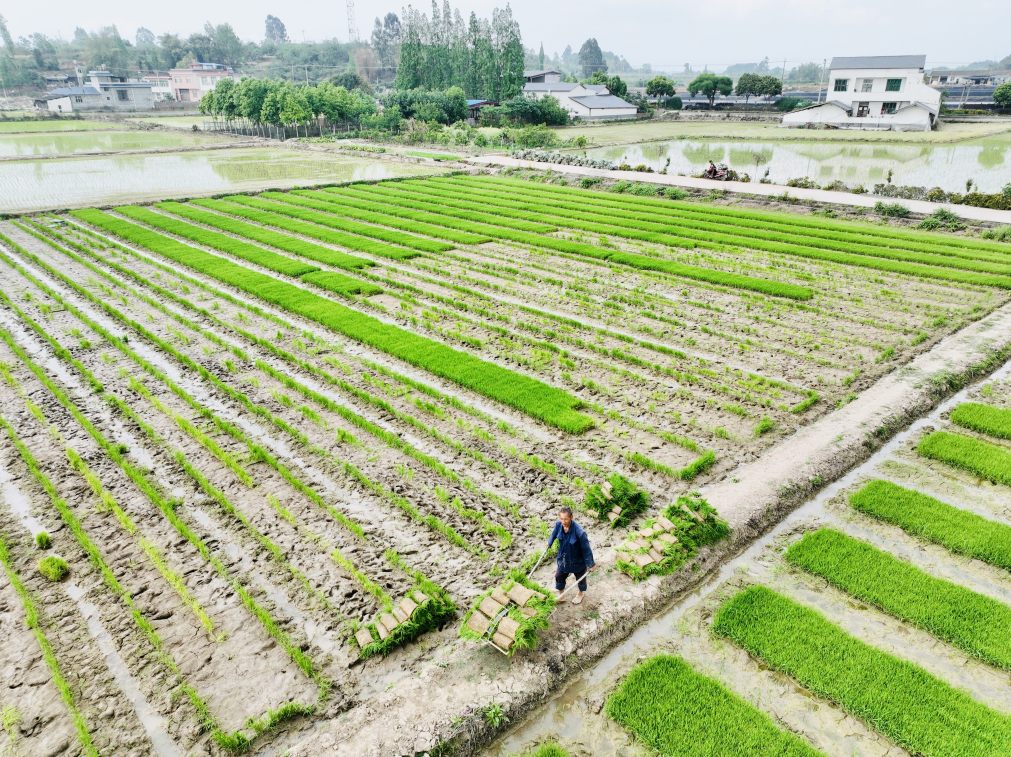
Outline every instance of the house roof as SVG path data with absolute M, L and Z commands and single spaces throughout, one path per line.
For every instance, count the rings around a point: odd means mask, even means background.
M 101 94 L 98 90 L 92 87 L 73 87 L 69 88 L 57 88 L 50 91 L 49 95 L 56 97 L 90 95 L 97 95 Z
M 906 69 L 910 68 L 921 69 L 925 67 L 926 55 L 892 55 L 890 56 L 871 56 L 837 57 L 833 58 L 830 65 L 830 70 L 861 69 Z
M 561 72 L 551 69 L 546 70 L 524 70 L 524 78 L 529 78 L 543 75 L 548 74 L 556 74 L 560 75 Z
M 554 91 L 565 92 L 570 91 L 576 88 L 580 85 L 574 83 L 564 82 L 547 83 L 541 82 L 528 82 L 524 84 L 524 91 L 535 92 L 540 91 L 545 92 Z
M 152 85 L 150 82 L 99 82 L 103 90 L 108 89 L 133 88 L 143 88 L 150 89 Z
M 467 107 L 473 107 L 484 104 L 492 105 L 495 101 L 484 99 L 466 99 Z
M 610 94 L 606 84 L 584 84 L 583 87 L 589 91 L 594 92 L 598 94 Z
M 606 95 L 594 95 L 576 96 L 571 99 L 586 107 L 593 109 L 608 108 L 625 108 L 636 107 L 621 98 L 613 95 L 608 94 Z

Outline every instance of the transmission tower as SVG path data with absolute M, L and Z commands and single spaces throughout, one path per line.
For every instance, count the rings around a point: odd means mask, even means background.
M 347 24 L 348 28 L 349 42 L 358 42 L 359 40 L 358 32 L 355 20 L 354 0 L 347 0 Z

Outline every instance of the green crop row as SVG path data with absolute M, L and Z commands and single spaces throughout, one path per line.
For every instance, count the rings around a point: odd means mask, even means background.
M 805 300 L 813 297 L 813 292 L 808 288 L 790 284 L 693 266 L 634 253 L 627 253 L 616 250 L 595 247 L 591 245 L 555 237 L 531 234 L 502 227 L 495 231 L 495 237 L 535 247 L 573 254 L 642 269 L 662 272 L 681 277 L 734 288 L 755 291 L 770 295 Z M 436 213 L 444 212 L 446 204 L 435 201 L 426 202 L 423 195 L 395 190 L 395 194 L 388 195 L 388 201 L 412 207 L 421 207 Z M 481 208 L 489 209 L 488 204 L 481 204 Z
M 809 533 L 789 547 L 784 555 L 787 562 L 822 578 L 848 594 L 921 629 L 983 661 L 1006 670 L 1011 669 L 1011 609 L 1007 605 L 948 581 L 936 578 L 914 566 L 864 542 L 832 529 L 824 528 Z
M 240 196 L 229 196 L 228 201 L 221 199 L 193 199 L 190 204 L 214 210 L 227 216 L 244 218 L 260 224 L 343 248 L 391 259 L 401 259 L 417 256 L 418 252 L 387 244 L 384 242 L 336 230 L 283 215 L 252 207 L 240 201 Z M 343 252 L 329 250 L 326 258 L 342 256 L 358 259 Z M 373 265 L 372 261 L 366 261 L 366 265 Z M 319 262 L 330 262 L 326 259 Z
M 924 437 L 917 446 L 917 451 L 926 457 L 943 462 L 971 473 L 994 483 L 1011 486 L 1011 450 L 999 446 L 970 436 L 942 431 L 935 431 Z
M 289 204 L 265 200 L 259 197 L 243 195 L 231 195 L 224 199 L 231 202 L 244 205 L 271 214 L 285 216 L 320 226 L 326 227 L 367 239 L 377 239 L 399 247 L 386 247 L 382 253 L 376 252 L 392 258 L 401 259 L 416 256 L 412 251 L 435 253 L 452 249 L 453 245 L 443 242 L 409 234 L 401 231 L 339 218 L 331 213 L 325 213 Z
M 729 638 L 766 665 L 796 680 L 800 685 L 872 726 L 909 752 L 927 757 L 974 757 L 1003 754 L 1011 740 L 1011 718 L 993 710 L 917 666 L 851 636 L 817 612 L 761 586 L 752 586 L 726 601 L 716 613 L 712 628 L 718 636 Z
M 823 226 L 821 222 L 795 215 L 758 213 L 748 210 L 731 209 L 731 213 L 714 213 L 708 205 L 677 206 L 669 202 L 564 188 L 530 182 L 462 176 L 448 178 L 434 177 L 425 181 L 450 184 L 461 187 L 475 187 L 539 200 L 550 204 L 567 201 L 577 208 L 593 207 L 626 217 L 633 217 L 656 223 L 666 219 L 675 224 L 704 223 L 706 227 L 736 231 L 766 231 L 787 234 L 815 247 L 826 241 L 841 250 L 840 243 L 854 244 L 880 252 L 882 247 L 911 252 L 920 252 L 1009 264 L 1011 249 L 995 250 L 988 244 L 982 249 L 960 247 L 961 238 L 933 235 L 932 239 L 910 239 L 902 235 L 896 236 L 879 227 L 868 227 L 852 222 L 832 222 L 832 226 Z M 794 223 L 795 219 L 808 223 Z
M 606 702 L 606 714 L 632 733 L 644 744 L 664 757 L 697 757 L 704 755 L 727 757 L 812 757 L 821 754 L 796 736 L 777 727 L 768 716 L 712 678 L 699 674 L 679 657 L 661 655 L 636 665 Z
M 337 251 L 251 223 L 239 220 L 233 217 L 210 212 L 191 205 L 177 202 L 160 202 L 157 207 L 178 216 L 202 225 L 220 229 L 226 232 L 270 246 L 314 261 L 326 263 L 342 269 L 354 269 L 367 267 L 372 264 L 368 260 Z M 308 266 L 306 270 L 319 270 L 314 266 Z M 199 238 L 187 237 L 199 242 Z
M 913 262 L 965 270 L 1006 275 L 1011 274 L 1011 258 L 995 261 L 956 257 L 942 254 L 891 249 L 876 245 L 826 240 L 775 229 L 735 226 L 690 219 L 677 219 L 675 226 L 659 223 L 653 215 L 627 210 L 607 209 L 545 197 L 525 197 L 520 201 L 504 196 L 502 192 L 490 187 L 476 189 L 472 184 L 443 183 L 437 178 L 426 181 L 491 202 L 505 203 L 508 207 L 536 212 L 548 212 L 550 218 L 566 217 L 580 221 L 583 229 L 593 231 L 594 223 L 601 232 L 646 241 L 662 241 L 662 237 L 654 237 L 647 233 L 672 234 L 670 244 L 680 244 L 680 239 L 688 239 L 706 248 L 714 240 L 749 248 L 789 254 L 793 250 L 822 249 L 867 256 Z M 613 227 L 609 232 L 603 224 Z
M 379 287 L 335 272 L 324 271 L 315 266 L 280 255 L 215 232 L 159 214 L 142 207 L 124 206 L 116 208 L 117 212 L 132 219 L 211 248 L 231 254 L 279 273 L 294 277 L 323 289 L 347 296 L 356 294 L 371 295 L 382 291 Z M 319 247 L 314 259 L 344 268 L 355 268 L 371 265 L 370 261 L 335 252 Z
M 957 406 L 951 413 L 951 421 L 960 426 L 1000 439 L 1011 439 L 1011 409 L 1001 408 L 979 403 L 966 402 Z
M 45 633 L 44 624 L 38 605 L 18 573 L 11 557 L 5 540 L 0 534 L 0 560 L 9 581 L 20 601 L 25 613 L 25 623 L 34 636 L 42 654 L 42 658 L 50 672 L 51 680 L 59 693 L 70 716 L 83 754 L 93 757 L 98 757 L 99 753 L 95 746 L 86 721 L 77 704 L 76 698 L 63 674 L 54 650 Z M 18 441 L 12 427 L 1 415 L 0 421 L 15 446 Z
M 141 533 L 134 522 L 76 451 L 70 446 L 54 426 L 49 423 L 40 407 L 31 400 L 26 392 L 14 378 L 5 365 L 0 364 L 0 374 L 5 382 L 19 395 L 31 414 L 46 428 L 54 441 L 64 449 L 71 468 L 81 475 L 107 511 L 112 513 L 125 532 L 136 539 L 141 549 L 169 585 L 173 588 L 201 625 L 208 633 L 213 635 L 214 629 L 213 623 L 199 602 L 191 593 L 181 577 L 169 566 L 161 549 Z
M 693 213 L 725 219 L 729 222 L 739 219 L 784 225 L 819 232 L 833 232 L 854 233 L 883 240 L 899 240 L 924 243 L 940 247 L 958 247 L 1005 254 L 1009 252 L 1008 246 L 998 243 L 921 231 L 885 227 L 859 222 L 807 217 L 789 213 L 748 209 L 728 208 L 711 205 L 702 206 L 688 202 L 667 200 L 556 186 L 500 177 L 481 177 L 480 181 L 502 186 L 503 190 L 510 186 L 521 188 L 534 187 L 543 192 L 622 205 L 627 207 L 651 210 L 661 213 L 676 211 Z
M 323 193 L 314 193 L 304 190 L 290 192 L 269 191 L 261 194 L 263 198 L 305 207 L 354 219 L 426 236 L 435 239 L 470 245 L 483 243 L 489 239 L 485 236 L 454 230 L 446 227 L 414 220 L 408 220 L 383 212 L 375 212 L 357 209 L 339 201 L 337 197 Z
M 943 546 L 954 553 L 964 555 L 1011 571 L 1011 527 L 948 504 L 926 495 L 883 480 L 873 480 L 849 497 L 849 504 L 858 511 L 899 527 L 912 535 Z
M 782 235 L 772 232 L 749 237 L 736 232 L 728 233 L 717 231 L 693 231 L 680 227 L 673 233 L 661 225 L 625 221 L 619 218 L 532 204 L 517 203 L 502 199 L 496 194 L 489 193 L 483 197 L 489 202 L 499 202 L 515 208 L 526 208 L 531 212 L 538 211 L 554 222 L 580 229 L 672 246 L 732 251 L 758 250 L 940 279 L 1006 288 L 1011 288 L 1011 266 L 951 259 L 951 261 L 922 253 L 904 253 L 880 251 L 878 256 L 816 248 L 782 240 Z M 641 231 L 650 227 L 659 231 Z
M 366 344 L 490 398 L 515 408 L 558 428 L 573 433 L 580 433 L 593 425 L 592 419 L 578 411 L 582 404 L 576 397 L 532 378 L 495 365 L 361 313 L 297 287 L 229 262 L 217 256 L 202 252 L 96 210 L 72 211 L 74 217 L 148 248 L 162 255 L 334 330 L 353 340 Z
M 205 701 L 191 685 L 185 681 L 175 660 L 165 651 L 163 642 L 152 623 L 141 613 L 130 593 L 117 579 L 96 544 L 92 541 L 66 501 L 60 495 L 31 452 L 7 420 L 0 414 L 0 422 L 34 478 L 44 491 L 63 521 L 103 580 L 107 588 L 125 605 L 133 620 L 152 647 L 160 664 L 170 672 L 198 714 L 203 729 L 211 731 L 213 738 L 218 745 L 233 751 L 245 751 L 252 742 L 252 737 L 242 729 L 228 733 L 221 729 Z M 274 711 L 266 713 L 260 723 L 274 725 L 285 719 L 310 714 L 318 706 L 291 702 Z M 321 679 L 319 702 L 327 696 L 330 685 Z M 254 737 L 267 729 L 250 723 Z

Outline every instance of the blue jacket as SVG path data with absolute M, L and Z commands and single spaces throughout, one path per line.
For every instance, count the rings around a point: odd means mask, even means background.
M 559 569 L 580 574 L 593 567 L 595 563 L 587 535 L 583 529 L 574 520 L 570 526 L 568 533 L 564 531 L 559 520 L 555 525 L 548 542 L 549 549 L 556 540 L 560 543 L 556 561 Z

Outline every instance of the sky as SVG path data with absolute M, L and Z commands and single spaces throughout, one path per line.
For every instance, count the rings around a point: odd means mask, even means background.
M 957 4 L 932 0 L 648 0 L 545 2 L 541 0 L 510 0 L 527 47 L 536 49 L 542 41 L 549 55 L 570 45 L 576 51 L 586 38 L 596 36 L 602 48 L 622 55 L 636 66 L 649 62 L 655 69 L 680 71 L 685 63 L 717 70 L 732 63 L 756 61 L 768 56 L 774 68 L 837 56 L 881 54 L 927 54 L 929 66 L 951 66 L 989 59 L 998 60 L 1011 53 L 1011 2 L 1007 0 L 962 0 Z M 132 40 L 138 26 L 146 26 L 157 35 L 168 32 L 186 35 L 203 27 L 204 22 L 231 23 L 241 39 L 262 40 L 266 14 L 280 16 L 294 41 L 349 37 L 345 2 L 297 3 L 291 7 L 277 0 L 138 2 L 134 0 L 109 0 L 82 4 L 78 0 L 16 1 L 1 9 L 15 38 L 37 31 L 70 39 L 76 25 L 91 30 L 114 23 L 124 37 Z M 391 11 L 401 14 L 401 4 L 387 0 L 355 0 L 356 25 L 363 39 L 369 37 L 375 17 Z M 504 0 L 450 0 L 466 16 L 472 10 L 485 17 Z M 415 6 L 427 11 L 431 4 L 423 1 Z

